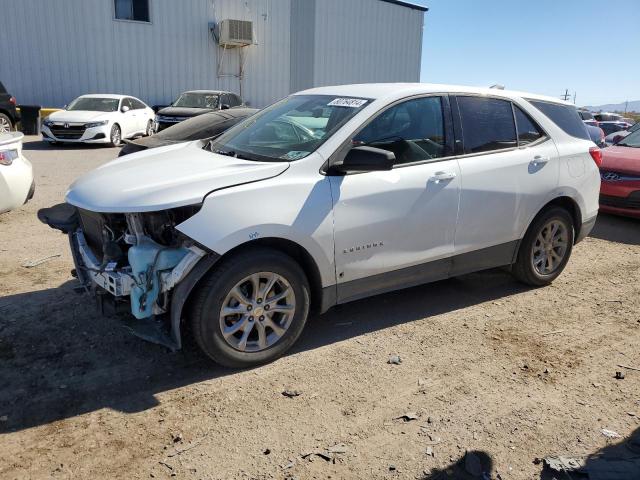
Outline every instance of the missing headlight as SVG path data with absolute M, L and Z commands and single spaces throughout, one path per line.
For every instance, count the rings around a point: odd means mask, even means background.
M 187 206 L 156 212 L 149 212 L 142 215 L 143 228 L 147 235 L 160 245 L 172 247 L 181 245 L 185 237 L 175 227 L 179 224 L 185 221 L 194 215 L 201 209 L 202 205 Z

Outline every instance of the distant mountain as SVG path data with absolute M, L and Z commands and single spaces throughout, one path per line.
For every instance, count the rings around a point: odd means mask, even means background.
M 625 103 L 624 103 L 612 104 L 608 104 L 596 106 L 589 106 L 583 107 L 589 110 L 597 112 L 600 111 L 610 111 L 608 112 L 618 111 L 625 112 Z M 627 111 L 632 112 L 640 112 L 640 100 L 635 101 L 629 101 L 626 107 Z

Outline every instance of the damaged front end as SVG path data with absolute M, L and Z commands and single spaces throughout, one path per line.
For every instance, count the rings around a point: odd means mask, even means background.
M 38 211 L 38 217 L 42 222 L 68 235 L 75 266 L 75 273 L 83 290 L 94 293 L 103 312 L 106 303 L 112 304 L 114 312 L 131 311 L 125 323 L 133 333 L 146 340 L 166 346 L 174 350 L 180 348 L 180 317 L 183 304 L 192 287 L 206 270 L 201 268 L 197 279 L 189 281 L 190 288 L 179 290 L 174 288 L 186 279 L 198 263 L 206 257 L 209 265 L 216 256 L 174 228 L 200 210 L 200 205 L 174 208 L 157 212 L 135 213 L 99 213 L 81 209 L 66 203 Z M 181 293 L 179 298 L 173 298 L 177 290 Z

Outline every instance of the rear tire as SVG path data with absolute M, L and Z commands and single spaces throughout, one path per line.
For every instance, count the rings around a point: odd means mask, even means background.
M 119 147 L 122 143 L 121 130 L 118 124 L 114 124 L 112 127 L 110 134 L 110 146 L 115 147 Z
M 309 284 L 303 270 L 292 258 L 276 250 L 260 248 L 241 253 L 225 259 L 205 277 L 195 295 L 191 310 L 191 329 L 195 339 L 201 350 L 214 361 L 226 367 L 243 368 L 255 366 L 274 360 L 286 352 L 298 339 L 306 323 L 310 306 Z
M 518 252 L 517 259 L 512 269 L 512 273 L 517 280 L 532 286 L 545 286 L 553 282 L 563 271 L 571 255 L 575 235 L 573 221 L 569 212 L 562 207 L 552 207 L 539 214 L 530 226 L 521 243 Z

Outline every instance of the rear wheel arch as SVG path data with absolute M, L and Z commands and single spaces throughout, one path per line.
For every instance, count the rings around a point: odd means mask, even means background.
M 536 220 L 545 212 L 551 208 L 556 207 L 560 207 L 566 210 L 571 216 L 574 229 L 574 239 L 578 238 L 582 225 L 582 217 L 581 210 L 577 202 L 572 198 L 568 196 L 560 196 L 551 200 L 542 206 L 529 222 L 526 229 L 522 234 L 522 237 L 524 237 Z
M 526 284 L 537 287 L 548 285 L 554 281 L 563 271 L 571 255 L 572 248 L 575 242 L 575 233 L 574 220 L 567 204 L 563 205 L 556 203 L 550 202 L 535 217 L 518 246 L 511 269 L 512 274 L 520 281 Z
M 536 218 L 544 211 L 555 206 L 563 208 L 568 211 L 573 221 L 574 233 L 574 241 L 578 238 L 582 227 L 582 216 L 580 208 L 576 201 L 570 197 L 566 196 L 562 196 L 554 199 L 545 205 L 538 214 Z

